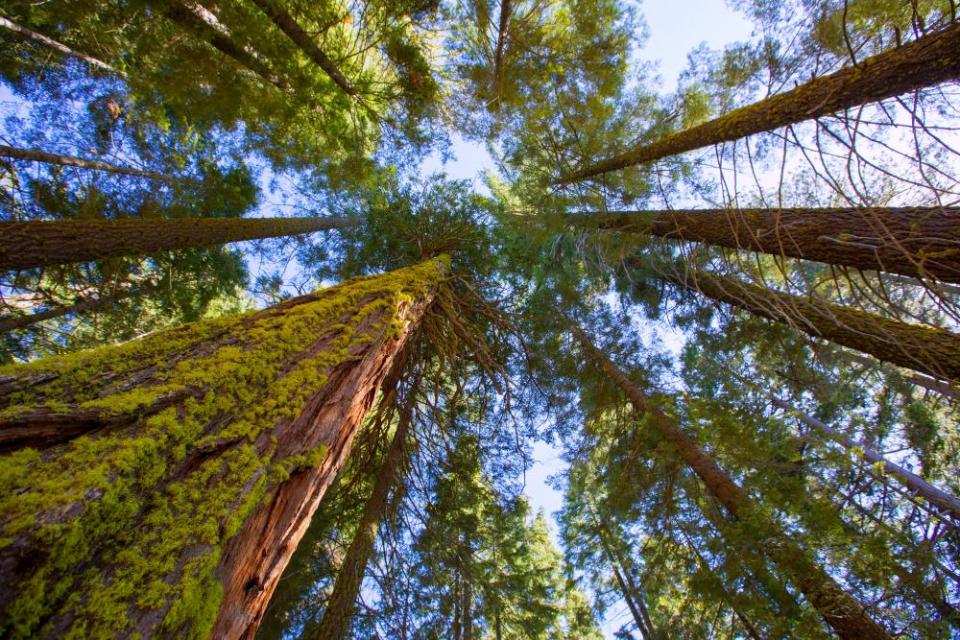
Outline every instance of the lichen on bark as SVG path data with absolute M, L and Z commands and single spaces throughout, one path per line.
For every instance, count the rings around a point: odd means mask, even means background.
M 314 489 L 301 497 L 310 504 L 296 510 L 296 521 L 277 524 L 293 531 L 309 516 L 349 448 L 354 433 L 398 349 L 446 276 L 447 264 L 438 259 L 380 276 L 356 279 L 258 312 L 194 324 L 154 334 L 137 341 L 23 365 L 0 368 L 0 430 L 40 420 L 53 409 L 59 416 L 84 415 L 86 430 L 52 445 L 19 448 L 0 457 L 0 634 L 9 637 L 209 637 L 221 612 L 225 592 L 235 594 L 237 576 L 249 569 L 254 592 L 264 590 L 269 577 L 258 560 L 246 568 L 236 554 L 227 559 L 223 549 L 250 520 L 306 473 Z M 282 549 L 269 563 L 287 562 Z M 293 547 L 299 537 L 285 534 Z

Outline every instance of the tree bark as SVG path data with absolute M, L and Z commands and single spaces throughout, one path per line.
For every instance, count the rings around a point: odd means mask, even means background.
M 296 20 L 273 0 L 253 0 L 263 13 L 271 19 L 278 28 L 319 66 L 327 75 L 343 92 L 352 97 L 358 96 L 359 92 L 345 77 L 336 65 L 319 47 L 305 30 L 298 24 Z
M 813 299 L 799 297 L 740 281 L 730 277 L 711 274 L 697 270 L 689 270 L 683 274 L 673 273 L 661 274 L 663 279 L 679 286 L 772 320 L 787 323 L 801 331 L 871 355 L 879 359 L 935 377 L 960 382 L 960 336 L 944 329 L 901 322 L 858 310 Z
M 241 241 L 294 235 L 355 226 L 359 221 L 354 218 L 326 217 L 292 217 L 288 218 L 204 218 L 158 219 L 132 218 L 109 220 L 85 220 L 0 222 L 0 269 L 22 269 L 132 255 L 145 256 L 165 251 L 198 247 Z
M 0 157 L 8 157 L 13 159 L 75 167 L 137 177 L 141 177 L 168 183 L 174 181 L 172 177 L 157 172 L 141 170 L 133 168 L 114 165 L 105 162 L 55 154 L 33 149 L 23 149 L 0 145 Z
M 960 282 L 960 207 L 903 207 L 893 208 L 755 209 L 724 209 L 673 211 L 638 211 L 572 215 L 568 219 L 577 227 L 619 230 L 649 234 L 668 239 L 693 241 L 735 249 L 759 252 L 827 263 L 859 269 L 890 272 L 918 278 L 933 278 L 946 282 Z
M 960 523 L 960 501 L 955 496 L 932 485 L 905 468 L 887 460 L 880 454 L 862 443 L 858 443 L 816 418 L 796 409 L 786 402 L 771 394 L 766 393 L 773 405 L 798 418 L 806 425 L 842 446 L 849 451 L 860 451 L 864 459 L 870 463 L 882 465 L 885 473 L 894 477 L 914 495 L 921 497 L 938 510 L 953 517 Z
M 0 458 L 0 543 L 0 636 L 43 638 L 81 637 L 252 638 L 277 582 L 322 497 L 348 455 L 355 435 L 392 363 L 447 276 L 447 261 L 439 259 L 376 277 L 358 279 L 251 314 L 196 323 L 150 335 L 138 341 L 0 370 L 0 411 L 8 423 L 54 407 L 62 414 L 102 413 L 101 424 L 42 450 L 21 449 Z M 181 393 L 169 406 L 151 407 L 160 400 Z
M 59 42 L 41 34 L 21 26 L 0 15 L 0 25 L 16 33 L 21 36 L 40 43 L 65 55 L 76 58 L 85 62 L 90 66 L 108 71 L 119 76 L 125 76 L 125 73 L 119 71 L 110 65 L 98 59 L 83 53 L 77 51 Z
M 679 456 L 697 475 L 709 491 L 734 519 L 751 521 L 759 528 L 760 539 L 765 540 L 764 551 L 777 566 L 788 575 L 810 603 L 842 639 L 847 640 L 890 639 L 889 634 L 878 624 L 872 620 L 860 602 L 848 593 L 819 565 L 811 559 L 806 551 L 792 541 L 776 522 L 769 518 L 754 504 L 752 499 L 700 446 L 695 439 L 685 433 L 673 419 L 654 405 L 643 391 L 637 386 L 596 347 L 579 327 L 574 325 L 572 332 L 581 344 L 585 354 L 622 390 L 637 411 L 649 416 L 651 425 L 665 441 L 671 444 Z
M 780 127 L 824 116 L 850 108 L 904 94 L 914 90 L 957 79 L 960 74 L 960 25 L 954 22 L 949 27 L 869 58 L 831 74 L 814 79 L 792 90 L 775 95 L 689 129 L 670 135 L 650 144 L 641 144 L 621 154 L 563 176 L 554 183 L 567 184 L 628 167 L 651 162 L 707 146 L 727 142 Z
M 208 9 L 195 0 L 161 0 L 166 2 L 166 14 L 169 19 L 183 26 L 225 55 L 251 71 L 268 83 L 284 91 L 291 89 L 288 82 L 276 74 L 269 66 L 260 53 L 250 46 L 238 44 L 229 29 Z
M 11 315 L 0 317 L 0 332 L 7 332 L 27 327 L 42 321 L 104 309 L 113 305 L 122 300 L 140 295 L 145 292 L 144 288 L 131 288 L 108 295 L 96 298 L 84 300 L 69 305 L 55 306 L 42 311 L 16 316 Z
M 369 558 L 372 553 L 380 522 L 384 519 L 388 502 L 387 498 L 398 479 L 403 462 L 407 436 L 411 420 L 413 397 L 408 397 L 401 412 L 391 445 L 383 462 L 372 492 L 367 503 L 344 561 L 337 575 L 333 590 L 316 631 L 311 635 L 318 640 L 342 640 L 347 637 L 357 598 Z

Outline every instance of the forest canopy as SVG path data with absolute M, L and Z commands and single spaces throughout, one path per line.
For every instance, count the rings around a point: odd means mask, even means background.
M 960 27 L 956 0 L 709 0 L 674 4 L 609 0 L 5 0 L 0 12 L 0 638 L 60 638 L 584 640 L 960 638 Z M 683 51 L 694 28 L 682 13 L 703 10 L 712 39 Z

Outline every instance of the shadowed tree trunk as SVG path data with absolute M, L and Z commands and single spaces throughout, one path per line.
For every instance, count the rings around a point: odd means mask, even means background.
M 0 408 L 5 430 L 20 428 L 22 435 L 42 436 L 55 418 L 72 433 L 35 438 L 31 448 L 20 448 L 0 457 L 0 636 L 41 638 L 86 637 L 252 638 L 277 582 L 322 497 L 348 455 L 355 434 L 394 360 L 447 276 L 447 261 L 439 259 L 376 277 L 361 278 L 254 313 L 186 325 L 123 344 L 24 365 L 0 368 Z
M 288 218 L 204 218 L 158 219 L 132 218 L 109 220 L 85 220 L 0 222 L 0 269 L 22 269 L 132 255 L 145 256 L 165 251 L 198 247 L 241 241 L 287 236 L 355 226 L 359 220 L 352 218 L 328 217 L 292 217 Z
M 960 382 L 960 336 L 941 328 L 906 323 L 847 307 L 779 292 L 725 276 L 716 275 L 697 270 L 689 270 L 685 273 L 666 273 L 659 276 L 668 282 L 766 318 L 787 323 L 801 331 L 871 355 L 879 359 L 935 377 Z
M 169 19 L 181 25 L 225 55 L 251 71 L 271 85 L 285 91 L 290 88 L 286 80 L 277 75 L 269 66 L 260 53 L 248 45 L 238 45 L 229 29 L 208 9 L 195 0 L 160 0 L 165 3 L 166 14 Z
M 111 306 L 122 300 L 140 295 L 148 289 L 141 287 L 124 290 L 97 298 L 83 300 L 70 305 L 56 306 L 35 313 L 13 316 L 0 316 L 0 332 L 11 331 L 24 328 L 43 321 L 73 315 L 102 310 Z
M 733 249 L 753 251 L 804 259 L 860 269 L 890 272 L 920 278 L 933 278 L 946 282 L 960 282 L 960 207 L 903 207 L 896 208 L 752 209 L 721 209 L 678 211 L 637 211 L 571 215 L 568 219 L 576 227 L 618 230 L 648 234 L 669 239 L 701 242 Z
M 388 502 L 388 497 L 401 472 L 409 427 L 415 398 L 412 394 L 406 400 L 400 414 L 393 440 L 387 453 L 347 554 L 337 576 L 332 592 L 315 633 L 309 636 L 318 640 L 342 640 L 347 637 L 357 598 L 369 558 L 372 553 L 380 522 L 384 519 Z
M 41 34 L 21 26 L 0 15 L 0 25 L 16 33 L 21 36 L 40 43 L 67 56 L 73 57 L 83 61 L 92 67 L 99 68 L 120 76 L 126 75 L 110 65 L 98 59 L 83 53 L 77 51 L 59 42 Z
M 124 175 L 147 178 L 168 183 L 173 181 L 172 177 L 160 173 L 115 165 L 100 161 L 50 153 L 32 149 L 23 149 L 0 145 L 0 157 L 8 157 L 13 159 L 75 167 Z
M 891 373 L 905 382 L 956 400 L 960 400 L 960 389 L 944 381 L 910 371 L 895 370 Z M 837 350 L 836 352 L 844 359 L 863 366 L 875 368 L 883 364 L 878 361 L 847 350 Z
M 336 65 L 319 47 L 305 30 L 298 24 L 296 20 L 273 0 L 252 0 L 265 15 L 269 17 L 280 30 L 317 64 L 338 87 L 349 96 L 356 96 L 360 93 L 350 83 Z
M 730 516 L 738 520 L 748 520 L 760 529 L 758 538 L 766 541 L 763 547 L 765 553 L 794 583 L 810 603 L 843 640 L 882 640 L 891 638 L 882 627 L 872 620 L 860 602 L 844 590 L 821 566 L 811 559 L 806 551 L 792 541 L 775 521 L 767 517 L 751 498 L 709 455 L 694 439 L 683 431 L 672 418 L 654 405 L 643 391 L 636 385 L 597 348 L 580 328 L 574 325 L 572 332 L 581 345 L 586 356 L 606 374 L 622 390 L 636 410 L 650 418 L 650 424 L 665 441 L 671 444 L 681 459 L 696 473 L 708 490 L 723 506 Z
M 495 47 L 493 71 L 494 98 L 499 98 L 503 60 L 505 50 L 508 36 L 512 7 L 512 0 L 500 0 L 500 8 L 497 38 Z
M 832 114 L 846 109 L 900 95 L 918 89 L 957 79 L 960 75 L 960 24 L 954 23 L 941 31 L 923 36 L 912 42 L 866 59 L 857 64 L 810 81 L 792 90 L 770 97 L 694 127 L 665 137 L 653 143 L 639 145 L 619 155 L 575 171 L 558 179 L 556 184 L 567 184 L 639 164 L 647 163 L 707 146 L 734 140 L 780 127 Z

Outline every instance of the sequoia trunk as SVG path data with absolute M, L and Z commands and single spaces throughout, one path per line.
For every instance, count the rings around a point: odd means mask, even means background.
M 673 273 L 660 276 L 668 281 L 716 300 L 730 304 L 760 316 L 786 323 L 804 332 L 871 355 L 879 359 L 935 377 L 960 382 L 960 336 L 941 328 L 906 323 L 846 307 L 812 299 L 795 296 L 740 281 L 734 278 L 692 270 L 682 275 Z
M 752 209 L 725 209 L 674 211 L 634 211 L 570 216 L 570 221 L 577 226 L 645 233 L 663 238 L 699 242 L 740 250 L 754 251 L 821 262 L 864 270 L 884 271 L 920 278 L 934 278 L 946 282 L 960 282 L 960 207 L 903 207 L 896 208 Z
M 0 222 L 0 269 L 21 269 L 131 255 L 146 256 L 169 250 L 192 248 L 240 241 L 287 236 L 348 227 L 357 224 L 356 219 L 332 217 L 292 217 L 288 218 L 212 218 L 156 219 L 132 218 L 109 220 L 85 220 Z
M 636 410 L 650 417 L 652 426 L 664 440 L 671 444 L 682 460 L 696 473 L 708 490 L 724 507 L 731 517 L 741 520 L 746 518 L 763 526 L 762 538 L 769 540 L 764 546 L 765 553 L 790 578 L 811 604 L 840 637 L 846 640 L 890 639 L 887 632 L 871 619 L 859 601 L 848 593 L 820 566 L 811 559 L 806 551 L 794 543 L 782 530 L 776 522 L 770 519 L 755 505 L 750 497 L 699 445 L 694 439 L 683 431 L 669 415 L 657 408 L 641 390 L 594 345 L 583 331 L 574 326 L 573 331 L 588 358 L 601 368 L 608 377 L 621 388 Z
M 323 495 L 350 451 L 352 440 L 393 361 L 446 277 L 447 263 L 440 259 L 372 278 L 361 278 L 257 312 L 170 329 L 129 343 L 0 370 L 0 411 L 6 427 L 43 427 L 42 417 L 77 418 L 72 434 L 8 453 L 0 459 L 0 636 L 48 638 L 70 637 L 252 638 L 276 583 Z
M 75 167 L 137 177 L 142 177 L 164 182 L 170 182 L 174 179 L 169 176 L 155 172 L 114 165 L 105 162 L 55 154 L 33 149 L 23 149 L 0 145 L 0 157 L 8 157 L 13 159 Z
M 657 160 L 714 144 L 732 141 L 743 137 L 835 113 L 845 109 L 896 96 L 918 89 L 957 79 L 960 75 L 960 24 L 952 23 L 949 27 L 869 58 L 831 74 L 810 81 L 792 90 L 770 97 L 689 129 L 665 137 L 653 143 L 637 146 L 624 153 L 576 171 L 560 178 L 557 184 L 567 184 L 620 169 Z
M 355 605 L 367 564 L 376 538 L 380 523 L 384 518 L 389 494 L 398 478 L 403 460 L 414 398 L 407 399 L 400 416 L 393 439 L 344 561 L 338 573 L 333 589 L 314 637 L 318 640 L 342 640 L 347 637 Z

